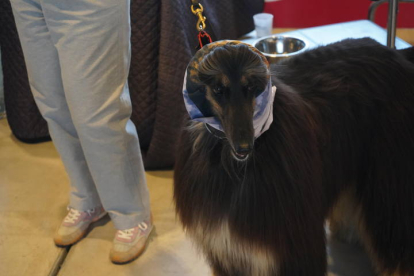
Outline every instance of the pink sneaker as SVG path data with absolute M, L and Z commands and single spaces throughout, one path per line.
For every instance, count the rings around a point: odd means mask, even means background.
M 74 209 L 69 209 L 68 208 L 69 212 L 63 221 L 55 235 L 54 240 L 55 244 L 59 247 L 65 247 L 73 244 L 79 241 L 86 233 L 90 224 L 98 220 L 107 214 L 102 207 L 98 207 L 85 211 L 81 211 Z
M 135 227 L 129 229 L 117 231 L 113 242 L 113 246 L 110 252 L 110 258 L 113 263 L 118 264 L 123 264 L 128 263 L 134 260 L 142 254 L 146 247 L 151 233 L 153 229 L 152 219 L 147 221 L 142 222 Z

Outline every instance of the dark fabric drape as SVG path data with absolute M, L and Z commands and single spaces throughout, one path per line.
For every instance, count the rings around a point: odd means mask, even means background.
M 4 96 L 8 122 L 15 137 L 22 141 L 30 143 L 50 140 L 46 122 L 40 114 L 32 96 L 27 75 L 27 72 L 22 51 L 9 0 L 0 1 L 0 45 L 2 53 L 2 61 L 4 85 Z
M 191 0 L 131 0 L 131 36 L 132 56 L 129 80 L 129 84 L 133 108 L 132 119 L 136 126 L 138 131 L 146 169 L 154 169 L 171 168 L 174 163 L 175 144 L 176 144 L 185 110 L 181 94 L 184 72 L 188 62 L 195 51 L 197 43 L 196 17 L 191 13 L 190 8 Z M 41 116 L 35 104 L 29 87 L 25 65 L 12 14 L 9 0 L 0 1 L 0 39 L 4 74 L 5 98 L 8 122 L 13 133 L 18 139 L 27 142 L 38 142 L 48 138 L 48 132 L 46 123 Z M 254 29 L 252 17 L 255 13 L 261 12 L 263 8 L 263 0 L 201 0 L 207 19 L 207 30 L 214 40 L 227 39 L 235 39 Z

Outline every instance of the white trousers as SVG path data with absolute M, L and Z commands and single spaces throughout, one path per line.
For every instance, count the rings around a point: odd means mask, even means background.
M 26 62 L 31 89 L 40 111 L 47 122 L 52 139 L 62 159 L 71 182 L 70 207 L 80 210 L 88 210 L 102 205 L 109 213 L 117 229 L 131 228 L 143 220 L 148 218 L 150 213 L 149 198 L 136 128 L 130 119 L 131 111 L 131 103 L 127 80 L 130 62 L 130 0 L 11 0 L 14 15 Z

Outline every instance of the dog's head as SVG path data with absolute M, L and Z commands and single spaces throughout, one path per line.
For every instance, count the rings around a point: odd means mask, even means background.
M 204 95 L 204 110 L 209 109 L 209 112 L 220 121 L 226 137 L 232 150 L 232 154 L 237 160 L 242 161 L 247 159 L 253 148 L 254 138 L 253 118 L 255 107 L 255 100 L 258 95 L 264 91 L 269 81 L 269 75 L 268 64 L 265 58 L 259 54 L 257 50 L 250 46 L 233 42 L 228 42 L 214 47 L 210 47 L 204 54 L 196 58 L 192 68 L 190 62 L 189 71 L 191 76 L 198 86 L 202 86 Z

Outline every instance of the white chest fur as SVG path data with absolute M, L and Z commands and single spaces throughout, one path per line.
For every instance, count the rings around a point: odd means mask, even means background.
M 267 250 L 239 239 L 230 233 L 228 222 L 224 220 L 221 225 L 213 230 L 208 230 L 200 225 L 194 228 L 189 229 L 188 233 L 194 240 L 199 248 L 206 254 L 211 254 L 216 260 L 220 260 L 221 265 L 230 272 L 232 267 L 243 268 L 249 272 L 248 275 L 259 276 L 263 276 L 274 275 L 277 265 L 275 256 Z

